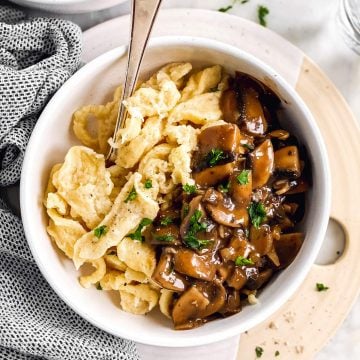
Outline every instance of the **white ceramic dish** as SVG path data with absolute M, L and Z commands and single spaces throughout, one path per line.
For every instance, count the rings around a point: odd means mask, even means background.
M 174 331 L 169 321 L 155 311 L 147 316 L 138 316 L 122 312 L 108 295 L 95 289 L 84 289 L 78 284 L 76 272 L 71 261 L 60 254 L 50 240 L 46 232 L 47 219 L 42 204 L 42 198 L 51 166 L 57 162 L 61 162 L 69 147 L 77 143 L 71 131 L 71 116 L 73 111 L 83 104 L 100 103 L 109 99 L 114 88 L 123 81 L 126 58 L 126 47 L 120 47 L 104 54 L 85 66 L 63 85 L 44 110 L 35 128 L 29 143 L 25 157 L 21 181 L 21 209 L 25 232 L 30 248 L 43 275 L 61 298 L 80 315 L 95 325 L 115 335 L 150 345 L 175 347 L 192 346 L 215 342 L 238 334 L 263 321 L 280 307 L 295 291 L 302 282 L 314 261 L 322 243 L 328 221 L 330 201 L 330 174 L 326 150 L 319 130 L 307 107 L 293 89 L 272 69 L 254 57 L 237 48 L 213 40 L 185 37 L 164 37 L 151 40 L 144 59 L 142 77 L 147 77 L 165 63 L 176 61 L 189 61 L 198 66 L 212 64 L 221 64 L 230 72 L 237 70 L 243 71 L 265 82 L 283 99 L 287 121 L 283 126 L 293 132 L 307 149 L 312 167 L 313 185 L 308 197 L 306 216 L 301 226 L 307 235 L 301 250 L 294 262 L 265 288 L 259 296 L 260 304 L 246 307 L 238 314 L 224 319 L 213 321 L 199 328 L 187 331 Z
M 88 12 L 100 10 L 114 6 L 126 1 L 128 0 L 9 0 L 18 4 L 26 7 L 30 7 L 53 12 L 65 14 L 70 14 Z

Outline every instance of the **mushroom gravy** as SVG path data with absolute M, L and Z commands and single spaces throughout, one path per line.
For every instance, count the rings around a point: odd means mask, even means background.
M 310 171 L 305 155 L 301 150 L 295 137 L 280 127 L 277 116 L 281 103 L 277 96 L 263 84 L 249 76 L 237 72 L 229 82 L 229 89 L 223 92 L 221 102 L 224 124 L 207 127 L 198 135 L 198 149 L 192 156 L 192 172 L 195 185 L 187 185 L 177 188 L 172 207 L 161 210 L 153 223 L 144 234 L 147 242 L 156 247 L 158 260 L 152 279 L 163 288 L 173 291 L 171 313 L 175 329 L 190 329 L 213 319 L 238 313 L 247 301 L 254 301 L 256 293 L 280 270 L 288 266 L 294 259 L 302 245 L 304 234 L 296 231 L 295 226 L 304 216 L 305 194 L 310 184 Z

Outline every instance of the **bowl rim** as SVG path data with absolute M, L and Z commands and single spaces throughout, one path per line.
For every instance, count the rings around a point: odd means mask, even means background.
M 281 86 L 290 97 L 295 100 L 301 112 L 317 141 L 320 152 L 321 164 L 320 172 L 327 181 L 322 186 L 322 194 L 323 205 L 319 223 L 317 229 L 317 239 L 312 246 L 311 253 L 302 267 L 298 269 L 291 285 L 283 289 L 275 301 L 264 308 L 260 308 L 248 322 L 237 324 L 221 331 L 208 334 L 203 334 L 188 338 L 178 338 L 173 334 L 172 338 L 158 339 L 153 336 L 146 338 L 136 333 L 128 334 L 126 329 L 119 327 L 118 331 L 111 330 L 105 324 L 98 321 L 90 314 L 81 308 L 79 304 L 70 297 L 65 296 L 61 288 L 50 276 L 45 265 L 35 247 L 36 233 L 32 227 L 31 220 L 23 214 L 29 213 L 33 204 L 27 200 L 27 179 L 31 174 L 31 163 L 33 159 L 33 148 L 36 144 L 34 139 L 47 125 L 45 119 L 51 115 L 51 109 L 62 97 L 72 92 L 68 91 L 83 77 L 90 73 L 92 68 L 96 68 L 103 63 L 124 55 L 127 48 L 126 44 L 104 53 L 85 65 L 65 82 L 48 103 L 39 118 L 31 136 L 25 153 L 20 183 L 20 204 L 25 236 L 33 256 L 42 274 L 54 291 L 67 305 L 84 319 L 101 329 L 116 336 L 148 345 L 167 347 L 186 347 L 203 345 L 217 342 L 238 335 L 242 332 L 255 326 L 264 321 L 281 307 L 297 290 L 305 278 L 314 262 L 323 242 L 330 212 L 331 180 L 329 163 L 325 145 L 318 127 L 310 111 L 292 86 L 267 64 L 243 50 L 216 40 L 198 37 L 184 36 L 164 36 L 152 38 L 149 43 L 148 47 L 171 46 L 195 46 L 232 55 L 261 69 L 263 73 L 271 74 L 276 84 Z

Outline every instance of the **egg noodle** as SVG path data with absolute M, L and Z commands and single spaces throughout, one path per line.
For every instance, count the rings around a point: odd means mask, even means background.
M 86 288 L 94 285 L 103 290 L 117 290 L 120 295 L 120 303 L 123 310 L 135 314 L 146 314 L 159 303 L 160 309 L 166 316 L 170 317 L 169 305 L 172 299 L 172 292 L 161 288 L 150 280 L 156 265 L 155 251 L 152 246 L 142 241 L 142 230 L 156 217 L 160 207 L 167 208 L 170 204 L 175 186 L 195 183 L 191 177 L 191 155 L 197 147 L 197 136 L 203 128 L 223 123 L 219 102 L 222 91 L 227 87 L 227 78 L 218 64 L 195 72 L 190 63 L 173 63 L 164 67 L 139 86 L 132 96 L 124 101 L 128 114 L 124 128 L 119 130 L 116 143 L 112 144 L 117 150 L 112 166 L 107 166 L 104 155 L 109 149 L 108 142 L 112 135 L 116 120 L 121 87 L 116 88 L 112 101 L 104 105 L 86 105 L 73 114 L 73 131 L 83 145 L 70 148 L 65 157 L 64 162 L 53 166 L 44 198 L 44 203 L 49 219 L 47 231 L 59 249 L 74 262 L 76 270 L 85 264 L 91 265 L 94 272 L 79 279 L 81 285 Z M 95 121 L 96 131 L 92 132 L 88 129 Z

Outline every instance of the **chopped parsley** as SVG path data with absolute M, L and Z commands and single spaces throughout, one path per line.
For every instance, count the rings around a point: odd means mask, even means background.
M 196 234 L 200 231 L 206 230 L 207 226 L 207 224 L 203 222 L 199 222 L 202 216 L 202 212 L 199 210 L 195 210 L 194 214 L 190 217 L 190 222 L 188 231 L 184 238 L 185 244 L 189 247 L 195 249 L 199 249 L 203 247 L 208 245 L 210 242 L 210 240 L 202 240 L 197 238 Z
M 281 353 L 277 350 L 275 353 L 275 357 L 279 356 L 280 354 Z
M 256 357 L 259 358 L 262 356 L 264 351 L 262 347 L 257 346 L 255 349 Z
M 219 12 L 224 12 L 224 13 L 232 9 L 233 7 L 233 5 L 228 5 L 230 6 L 223 7 L 218 9 Z
M 183 206 L 183 217 L 186 217 L 188 215 L 189 211 L 189 206 L 186 202 Z
M 106 225 L 102 225 L 94 229 L 94 233 L 95 237 L 97 237 L 99 239 L 108 232 L 108 229 Z
M 127 197 L 124 202 L 126 203 L 130 201 L 132 201 L 137 197 L 137 193 L 135 189 L 135 187 L 133 187 L 129 193 Z
M 250 205 L 248 210 L 251 221 L 255 228 L 259 228 L 261 223 L 265 220 L 266 214 L 266 210 L 264 205 L 260 202 L 252 202 Z
M 153 235 L 156 240 L 157 240 L 165 242 L 170 242 L 174 240 L 175 238 L 174 236 L 169 234 L 165 235 L 158 235 L 158 236 L 154 234 Z
M 250 171 L 251 170 L 242 170 L 240 174 L 236 176 L 236 178 L 237 182 L 241 185 L 245 185 L 249 183 L 249 179 L 248 178 Z
M 225 193 L 229 192 L 230 188 L 230 181 L 225 182 L 227 183 L 221 184 L 219 185 L 219 189 L 220 191 Z
M 96 286 L 97 290 L 102 290 L 102 287 L 100 283 L 99 282 Z
M 241 4 L 245 4 L 251 0 L 242 0 L 241 3 Z
M 147 190 L 148 189 L 152 188 L 152 181 L 151 179 L 147 179 L 144 184 L 144 186 Z
M 189 194 L 192 194 L 196 192 L 196 186 L 194 185 L 187 184 L 183 185 L 183 191 Z
M 131 233 L 126 236 L 130 237 L 133 240 L 141 241 L 142 242 L 144 240 L 142 234 L 142 232 L 143 228 L 151 224 L 152 222 L 152 220 L 148 218 L 143 218 L 134 233 Z
M 254 146 L 250 144 L 246 143 L 242 144 L 241 145 L 249 150 L 253 150 L 254 148 Z
M 168 216 L 164 217 L 162 220 L 161 218 L 160 225 L 165 226 L 166 226 L 173 223 L 173 219 L 171 217 Z
M 239 266 L 252 265 L 254 264 L 252 260 L 241 256 L 238 256 L 235 261 L 235 265 Z
M 258 8 L 258 19 L 260 24 L 265 27 L 267 26 L 266 17 L 269 13 L 269 9 L 266 7 L 262 5 L 261 4 Z
M 207 162 L 210 167 L 214 166 L 220 162 L 222 160 L 226 159 L 224 152 L 220 149 L 213 148 L 208 154 L 207 157 Z
M 329 289 L 330 288 L 326 286 L 322 283 L 316 283 L 316 287 L 317 291 L 322 292 L 320 291 L 325 291 Z

